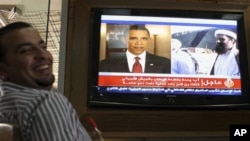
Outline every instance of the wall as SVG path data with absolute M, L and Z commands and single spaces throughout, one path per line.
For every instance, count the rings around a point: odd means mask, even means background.
M 190 110 L 172 110 L 128 109 L 117 109 L 91 108 L 87 107 L 86 100 L 87 69 L 88 55 L 88 38 L 89 27 L 88 23 L 89 19 L 89 9 L 92 7 L 119 7 L 123 8 L 127 7 L 142 8 L 176 9 L 192 9 L 197 10 L 242 11 L 246 13 L 247 22 L 246 25 L 250 25 L 250 10 L 249 6 L 250 2 L 246 0 L 164 0 L 144 0 L 143 2 L 139 0 L 128 0 L 124 1 L 110 0 L 71 0 L 69 4 L 67 43 L 65 79 L 65 94 L 73 104 L 81 118 L 88 131 L 92 131 L 92 130 L 87 121 L 87 116 L 92 116 L 96 121 L 106 138 L 123 137 L 152 138 L 162 137 L 163 139 L 170 138 L 193 138 L 213 138 L 227 140 L 228 136 L 229 126 L 231 124 L 250 124 L 250 111 L 246 110 L 238 111 L 221 110 L 219 111 L 209 110 L 211 111 L 199 110 L 194 111 Z M 250 27 L 247 27 L 246 32 L 248 34 L 250 33 Z M 250 35 L 248 35 L 248 48 L 250 44 L 249 42 Z

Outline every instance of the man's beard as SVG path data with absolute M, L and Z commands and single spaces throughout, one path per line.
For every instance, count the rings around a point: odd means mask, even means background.
M 226 53 L 227 49 L 225 44 L 223 43 L 217 43 L 215 50 L 218 54 L 222 54 Z
M 43 87 L 47 87 L 53 85 L 53 84 L 55 80 L 55 79 L 54 75 L 51 75 L 48 79 L 38 80 L 36 82 L 37 84 Z

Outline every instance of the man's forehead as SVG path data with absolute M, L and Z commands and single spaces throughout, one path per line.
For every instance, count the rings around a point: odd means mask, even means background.
M 41 38 L 39 32 L 33 28 L 29 27 L 25 28 L 23 28 L 14 30 L 10 32 L 4 36 L 3 37 L 1 43 L 2 41 L 2 45 L 8 48 L 11 47 L 18 46 L 18 45 L 23 43 L 24 42 L 37 42 L 37 40 L 41 40 Z
M 148 35 L 147 31 L 143 30 L 130 30 L 129 35 L 133 34 L 134 35 L 139 35 L 148 36 Z
M 35 29 L 31 27 L 27 27 L 23 28 L 15 29 L 5 34 L 5 35 L 2 37 L 6 39 L 7 38 L 16 37 L 14 36 L 19 36 L 21 34 L 36 33 L 37 31 L 37 33 L 39 32 Z
M 218 38 L 229 38 L 225 35 L 223 34 L 219 34 L 215 37 Z

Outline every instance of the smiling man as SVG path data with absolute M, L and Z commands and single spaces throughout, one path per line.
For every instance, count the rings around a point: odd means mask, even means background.
M 18 124 L 20 127 L 23 141 L 89 141 L 91 140 L 85 129 L 80 122 L 74 109 L 67 99 L 63 95 L 51 90 L 54 81 L 54 77 L 52 70 L 53 59 L 51 53 L 47 50 L 47 46 L 37 30 L 33 28 L 30 24 L 23 22 L 14 22 L 0 29 L 0 69 L 1 87 L 3 91 L 2 95 L 0 95 L 0 122 L 9 122 Z
M 41 38 L 38 32 L 30 27 L 25 28 L 21 28 L 18 30 L 14 30 L 1 36 L 1 60 L 0 66 L 1 68 L 1 75 L 4 79 L 6 81 L 12 82 L 20 85 L 24 85 L 29 87 L 43 89 L 50 90 L 54 81 L 54 76 L 52 73 L 52 63 L 53 59 L 51 53 L 47 49 L 46 43 Z
M 127 72 L 148 73 L 170 73 L 170 60 L 167 58 L 148 53 L 146 50 L 147 49 L 149 45 L 151 40 L 149 30 L 144 26 L 146 25 L 131 25 L 128 32 L 129 33 L 125 33 L 125 40 L 127 43 L 127 49 L 126 53 L 122 56 L 118 56 L 113 58 L 108 58 L 100 62 L 99 70 L 102 72 Z

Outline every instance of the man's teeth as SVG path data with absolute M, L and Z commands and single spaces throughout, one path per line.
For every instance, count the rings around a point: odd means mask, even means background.
M 49 65 L 41 65 L 43 66 L 39 66 L 36 70 L 40 70 L 49 68 Z

